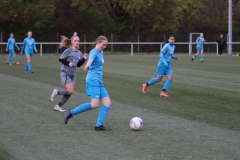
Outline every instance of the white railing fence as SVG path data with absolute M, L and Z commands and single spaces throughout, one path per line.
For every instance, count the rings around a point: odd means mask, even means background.
M 138 45 L 138 51 L 139 49 L 139 45 L 159 45 L 159 52 L 160 52 L 163 46 L 164 43 L 165 45 L 165 42 L 108 42 L 109 46 L 110 44 L 112 49 L 113 47 L 113 45 L 130 45 L 131 49 L 131 56 L 135 55 L 134 54 L 134 45 Z M 43 54 L 43 45 L 56 45 L 56 53 L 58 53 L 58 45 L 61 43 L 57 42 L 37 42 L 36 44 L 40 46 L 40 48 L 38 48 L 38 51 L 40 54 L 41 57 Z M 188 45 L 188 49 L 189 57 L 193 52 L 193 45 L 194 45 L 198 44 L 194 42 L 176 42 L 173 44 L 177 47 L 179 45 Z M 84 48 L 84 52 L 86 52 L 86 45 L 91 45 L 95 42 L 81 42 L 81 46 L 85 47 Z M 216 54 L 218 54 L 218 44 L 215 42 L 206 42 L 203 44 L 207 45 L 206 44 L 212 45 L 216 45 Z M 5 52 L 4 51 L 6 46 L 5 47 L 1 47 L 1 53 Z M 240 42 L 233 42 L 230 44 L 240 44 Z M 0 43 L 0 45 L 5 45 L 8 43 Z M 17 43 L 18 45 L 22 45 L 24 43 Z M 228 42 L 227 44 L 229 44 Z

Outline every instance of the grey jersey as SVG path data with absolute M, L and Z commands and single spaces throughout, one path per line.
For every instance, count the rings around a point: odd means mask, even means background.
M 77 50 L 76 52 L 73 48 L 69 47 L 71 48 L 68 48 L 64 51 L 60 57 L 60 59 L 64 59 L 70 62 L 73 62 L 74 64 L 74 66 L 72 67 L 68 66 L 64 64 L 62 64 L 61 69 L 61 71 L 63 71 L 67 73 L 67 74 L 71 76 L 75 76 L 76 75 L 76 71 L 77 63 L 82 60 L 83 56 L 81 51 Z

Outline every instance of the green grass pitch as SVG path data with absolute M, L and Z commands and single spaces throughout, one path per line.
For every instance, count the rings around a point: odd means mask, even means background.
M 60 63 L 57 55 L 46 55 L 33 57 L 32 66 L 35 74 L 28 74 L 24 73 L 26 58 L 22 56 L 18 56 L 19 65 L 7 66 L 6 61 L 7 55 L 0 55 L 0 129 L 0 160 L 7 160 L 108 160 L 199 160 L 237 160 L 240 156 L 240 58 L 235 56 L 227 56 L 219 57 L 206 54 L 204 63 L 200 63 L 199 57 L 192 62 L 189 56 L 180 56 L 180 61 L 171 60 L 174 74 L 173 82 L 168 92 L 170 96 L 169 98 L 160 98 L 159 94 L 165 82 L 166 76 L 161 82 L 149 87 L 146 94 L 141 93 L 141 84 L 156 76 L 155 70 L 159 59 L 158 55 L 138 55 L 132 57 L 128 55 L 105 55 L 104 82 L 112 101 L 112 105 L 104 125 L 114 128 L 111 132 L 98 132 L 94 130 L 99 109 L 94 110 L 75 116 L 65 125 L 63 121 L 64 113 L 52 111 L 60 96 L 56 97 L 55 102 L 50 102 L 50 96 L 54 88 L 61 89 L 60 80 Z M 77 71 L 77 80 L 75 92 L 63 108 L 70 109 L 90 100 L 85 94 L 85 79 L 86 73 L 81 66 Z M 129 120 L 136 115 L 144 120 L 144 125 L 142 131 L 132 131 L 129 126 Z

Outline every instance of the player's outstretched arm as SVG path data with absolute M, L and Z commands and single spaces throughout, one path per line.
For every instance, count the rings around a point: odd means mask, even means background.
M 88 71 L 90 66 L 91 66 L 91 65 L 93 61 L 93 59 L 89 59 L 87 63 L 84 68 L 85 71 Z
M 26 40 L 24 40 L 23 45 L 21 50 L 21 54 L 22 54 L 25 48 L 26 44 Z
M 176 56 L 171 56 L 172 59 L 176 60 L 180 60 L 180 58 Z

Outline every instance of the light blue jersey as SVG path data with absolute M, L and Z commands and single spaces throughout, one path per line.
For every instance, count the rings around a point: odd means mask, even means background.
M 163 64 L 167 66 L 169 62 L 170 63 L 172 58 L 174 59 L 178 58 L 173 56 L 175 48 L 176 47 L 172 44 L 168 43 L 166 44 L 165 44 L 162 50 L 162 52 L 161 50 L 159 57 L 160 55 L 160 60 L 159 60 L 158 65 L 159 67 L 162 63 Z
M 95 79 L 101 81 L 102 81 L 102 78 L 103 74 L 102 74 L 104 62 L 103 53 L 94 48 L 95 49 L 92 49 L 89 55 L 89 59 L 93 59 L 93 61 L 90 67 L 89 68 L 88 73 L 86 79 L 87 80 L 91 80 L 89 79 L 93 80 Z
M 204 42 L 204 38 L 202 37 L 198 37 L 197 39 L 198 43 L 197 46 L 199 47 L 203 47 Z
M 158 76 L 162 77 L 164 75 L 173 75 L 173 72 L 171 66 L 171 59 L 179 60 L 178 59 L 178 57 L 174 56 L 173 56 L 175 48 L 176 47 L 172 44 L 169 43 L 165 44 L 161 52 L 160 53 L 160 59 L 158 63 L 158 66 L 156 71 L 158 75 Z
M 33 38 L 25 38 L 23 44 L 23 46 L 21 51 L 22 53 L 24 50 L 25 54 L 29 55 L 27 54 L 33 54 L 34 50 L 37 50 L 36 47 L 35 39 Z
M 9 38 L 8 41 L 6 48 L 8 50 L 14 50 L 14 46 L 17 48 L 19 48 L 17 44 L 16 43 L 15 38 Z

